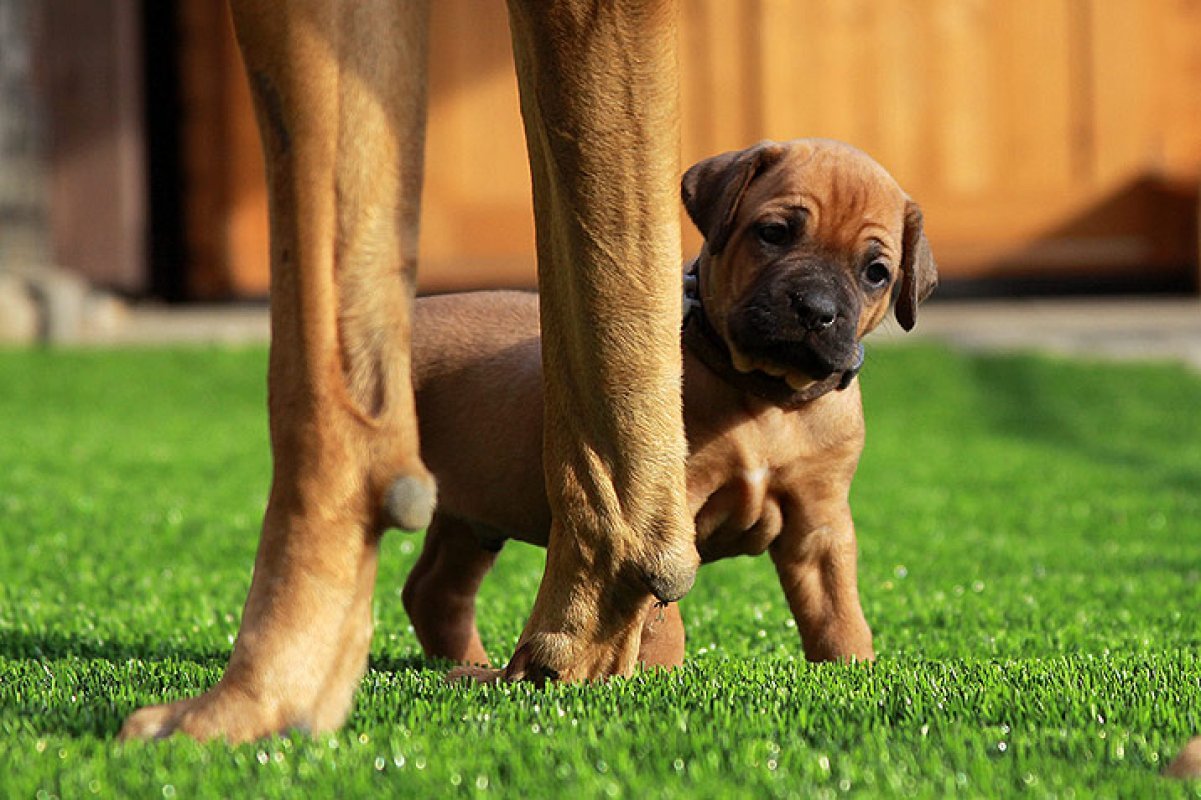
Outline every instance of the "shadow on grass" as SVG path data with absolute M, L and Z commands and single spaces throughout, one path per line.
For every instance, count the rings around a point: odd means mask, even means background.
M 400 657 L 388 656 L 373 656 L 369 658 L 368 669 L 373 672 L 390 673 L 432 671 L 443 672 L 448 672 L 455 667 L 457 663 L 444 659 L 428 658 L 423 656 L 413 655 Z
M 191 662 L 201 667 L 223 666 L 229 658 L 230 649 L 195 646 L 150 639 L 138 642 L 99 640 L 71 633 L 0 630 L 0 656 L 12 659 L 31 659 L 38 660 L 74 658 L 84 660 L 100 660 L 118 663 L 134 661 L 165 662 Z
M 102 641 L 72 634 L 8 631 L 0 631 L 0 656 L 10 660 L 3 679 L 6 685 L 0 691 L 0 731 L 10 734 L 114 738 L 128 715 L 143 705 L 169 702 L 202 692 L 214 685 L 226 666 L 230 654 L 228 649 L 183 646 L 161 641 L 134 642 Z M 453 663 L 416 656 L 373 656 L 369 663 L 369 672 L 389 674 L 408 673 L 448 673 Z
M 5 689 L 0 692 L 0 730 L 34 735 L 93 736 L 104 738 L 115 736 L 125 718 L 137 708 L 148 703 L 166 702 L 207 688 L 228 660 L 229 650 L 153 640 L 139 642 L 104 640 L 70 633 L 0 630 L 0 656 L 11 661 L 5 671 Z
M 1096 364 L 1083 368 L 1068 362 L 1014 356 L 972 358 L 971 377 L 976 391 L 975 406 L 988 426 L 1004 435 L 1064 450 L 1100 467 L 1122 470 L 1124 480 L 1136 480 L 1154 489 L 1193 491 L 1201 482 L 1201 449 L 1193 443 L 1201 441 L 1201 425 L 1179 410 L 1201 407 L 1201 391 L 1195 382 L 1182 385 L 1179 379 L 1164 381 L 1165 371 L 1124 364 L 1108 371 Z

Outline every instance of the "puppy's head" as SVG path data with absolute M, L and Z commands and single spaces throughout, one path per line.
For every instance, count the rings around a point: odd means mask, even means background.
M 682 180 L 682 197 L 690 217 L 705 237 L 700 284 L 701 300 L 711 324 L 728 344 L 736 369 L 746 372 L 758 370 L 784 378 L 797 389 L 853 367 L 858 357 L 858 340 L 882 321 L 895 297 L 895 317 L 906 331 L 914 326 L 918 305 L 937 285 L 937 273 L 923 229 L 921 212 L 886 171 L 865 154 L 851 146 L 828 140 L 806 139 L 782 143 L 768 142 L 703 160 L 689 169 Z

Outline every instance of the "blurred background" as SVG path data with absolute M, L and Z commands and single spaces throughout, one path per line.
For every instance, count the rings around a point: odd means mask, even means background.
M 683 164 L 764 138 L 824 136 L 847 140 L 874 155 L 922 205 L 943 280 L 942 297 L 1020 297 L 1080 294 L 1198 293 L 1198 190 L 1201 185 L 1201 0 L 682 0 Z M 0 326 L 10 339 L 55 333 L 44 308 L 66 309 L 63 326 L 79 308 L 100 317 L 120 301 L 218 302 L 263 300 L 268 292 L 266 192 L 254 118 L 225 1 L 217 0 L 0 0 Z M 529 183 L 504 0 L 434 0 L 429 120 L 419 288 L 426 292 L 489 286 L 533 286 L 534 261 Z M 686 225 L 685 252 L 698 248 L 700 238 Z

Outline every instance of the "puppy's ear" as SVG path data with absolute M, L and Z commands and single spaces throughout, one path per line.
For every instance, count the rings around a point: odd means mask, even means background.
M 689 216 L 705 238 L 710 254 L 718 254 L 723 250 L 731 234 L 740 202 L 753 180 L 767 168 L 778 161 L 785 148 L 776 142 L 764 141 L 744 150 L 727 152 L 701 161 L 689 168 L 682 178 L 681 196 Z
M 903 239 L 903 251 L 901 265 L 901 277 L 894 312 L 899 323 L 904 330 L 909 331 L 915 326 L 918 305 L 930 295 L 938 284 L 937 270 L 928 241 L 924 233 L 922 212 L 916 203 L 908 201 L 906 206 Z

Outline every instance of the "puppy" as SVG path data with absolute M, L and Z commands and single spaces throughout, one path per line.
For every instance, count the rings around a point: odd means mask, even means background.
M 688 442 L 687 493 L 696 528 L 696 546 L 703 560 L 770 553 L 810 660 L 874 659 L 871 632 L 862 612 L 857 585 L 857 544 L 847 497 L 865 437 L 857 376 L 863 360 L 862 338 L 883 320 L 891 304 L 903 329 L 913 328 L 918 306 L 938 281 L 918 207 L 881 166 L 853 147 L 825 139 L 764 143 L 701 161 L 684 174 L 681 193 L 687 212 L 706 239 L 701 254 L 685 268 L 683 403 Z M 537 297 L 523 292 L 482 292 L 419 299 L 414 323 L 413 370 L 423 459 L 438 481 L 438 508 L 402 597 L 426 654 L 479 665 L 488 661 L 475 626 L 475 596 L 504 542 L 513 539 L 546 546 L 551 523 L 542 472 L 542 380 Z M 681 664 L 685 640 L 677 608 L 647 608 L 640 659 L 648 665 Z

